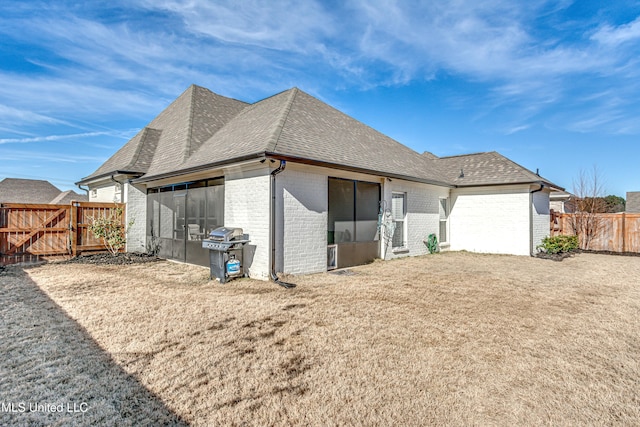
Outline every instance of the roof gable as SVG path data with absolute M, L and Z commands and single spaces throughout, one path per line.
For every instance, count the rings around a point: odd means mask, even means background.
M 146 173 L 153 175 L 177 169 L 208 139 L 223 127 L 248 104 L 218 95 L 204 88 L 193 85 L 187 90 L 180 97 L 152 121 L 149 126 L 162 131 L 155 153 Z
M 225 125 L 228 121 L 245 107 L 246 103 L 218 95 L 202 87 L 192 85 L 136 135 L 93 173 L 85 178 L 81 182 L 120 171 L 142 174 L 148 173 L 155 174 L 176 168 L 186 160 L 212 135 Z
M 44 180 L 21 179 L 15 178 L 6 178 L 0 182 L 0 202 L 11 203 L 23 203 L 46 204 L 60 194 L 60 190 L 49 182 Z
M 287 112 L 297 89 L 291 89 L 260 101 L 245 108 L 203 144 L 179 169 L 187 169 L 225 161 L 253 154 L 264 153 L 275 145 Z

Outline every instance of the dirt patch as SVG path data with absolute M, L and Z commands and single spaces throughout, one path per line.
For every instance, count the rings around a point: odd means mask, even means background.
M 627 256 L 640 257 L 640 253 L 636 252 L 616 252 L 612 251 L 596 250 L 583 250 L 581 249 L 576 252 L 595 254 L 608 255 Z
M 66 264 L 83 264 L 106 265 L 125 265 L 145 263 L 160 261 L 163 259 L 157 257 L 157 256 L 141 253 L 118 253 L 115 255 L 108 253 L 99 253 L 95 254 L 82 254 L 76 257 L 60 262 Z
M 640 425 L 640 283 L 640 258 L 579 254 L 558 264 L 530 257 L 446 253 L 353 267 L 354 276 L 322 274 L 295 277 L 297 288 L 286 290 L 273 283 L 241 279 L 222 285 L 209 279 L 205 268 L 165 262 L 125 265 L 49 264 L 28 269 L 29 278 L 56 304 L 46 305 L 48 312 L 68 315 L 127 374 L 158 398 L 167 409 L 192 425 Z M 47 379 L 46 365 L 64 357 L 72 343 L 53 340 L 51 358 L 32 358 L 37 369 L 15 364 L 14 383 L 26 389 Z M 109 385 L 98 370 L 98 382 L 81 389 L 74 388 L 78 381 L 61 382 L 51 398 L 66 390 L 78 396 L 106 395 L 125 386 Z M 26 318 L 43 303 L 25 296 L 1 305 L 15 319 Z M 29 350 L 29 343 L 47 342 L 32 328 L 33 337 L 23 345 L 15 338 L 1 341 L 21 354 Z M 122 424 L 135 424 L 135 411 Z
M 536 254 L 536 258 L 550 260 L 560 262 L 575 255 L 578 252 L 571 252 L 549 253 L 541 251 Z

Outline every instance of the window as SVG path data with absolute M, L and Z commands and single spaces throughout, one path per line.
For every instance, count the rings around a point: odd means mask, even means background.
M 401 248 L 406 246 L 406 193 L 392 193 L 392 204 L 391 208 L 392 218 L 395 224 L 394 234 L 392 240 L 392 248 Z
M 442 243 L 448 242 L 447 228 L 447 224 L 449 215 L 449 199 L 445 198 L 441 198 L 439 208 L 439 242 Z

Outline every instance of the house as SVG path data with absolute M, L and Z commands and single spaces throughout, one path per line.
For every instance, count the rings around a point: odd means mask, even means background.
M 430 234 L 436 234 L 441 249 L 524 255 L 530 255 L 549 232 L 549 194 L 560 187 L 497 153 L 491 152 L 440 158 L 428 152 L 420 154 L 300 90 L 293 88 L 252 104 L 214 94 L 204 87 L 191 86 L 92 174 L 77 183 L 88 188 L 91 201 L 121 201 L 127 203 L 127 221 L 135 220 L 129 230 L 127 251 L 143 251 L 156 244 L 162 257 L 208 266 L 208 255 L 197 239 L 217 226 L 240 227 L 250 236 L 253 255 L 249 270 L 252 277 L 266 279 L 276 272 L 299 274 L 325 271 L 329 268 L 363 264 L 375 258 L 387 259 L 428 253 L 425 242 Z
M 50 182 L 43 180 L 22 179 L 12 178 L 5 178 L 0 183 L 0 203 L 50 204 L 68 204 L 73 200 L 80 201 L 87 200 L 87 196 L 78 194 L 72 190 L 62 192 Z
M 575 196 L 565 191 L 555 191 L 550 194 L 550 209 L 557 213 L 574 213 L 576 208 Z
M 626 207 L 625 211 L 628 213 L 640 213 L 640 191 L 634 192 L 626 192 Z

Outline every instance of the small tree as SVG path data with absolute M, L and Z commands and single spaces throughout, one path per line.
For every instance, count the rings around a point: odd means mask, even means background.
M 603 195 L 604 194 L 601 176 L 595 165 L 590 173 L 581 170 L 573 185 L 573 193 L 575 197 L 575 213 L 569 217 L 569 223 L 573 232 L 579 239 L 581 249 L 589 249 L 592 241 L 600 233 L 603 223 L 600 213 L 606 212 L 606 204 Z
M 109 210 L 107 215 L 99 217 L 91 217 L 90 222 L 89 229 L 97 239 L 101 239 L 106 247 L 113 256 L 116 256 L 119 251 L 125 247 L 126 243 L 126 237 L 127 228 L 133 224 L 132 220 L 126 228 L 123 222 L 124 211 L 119 206 Z

